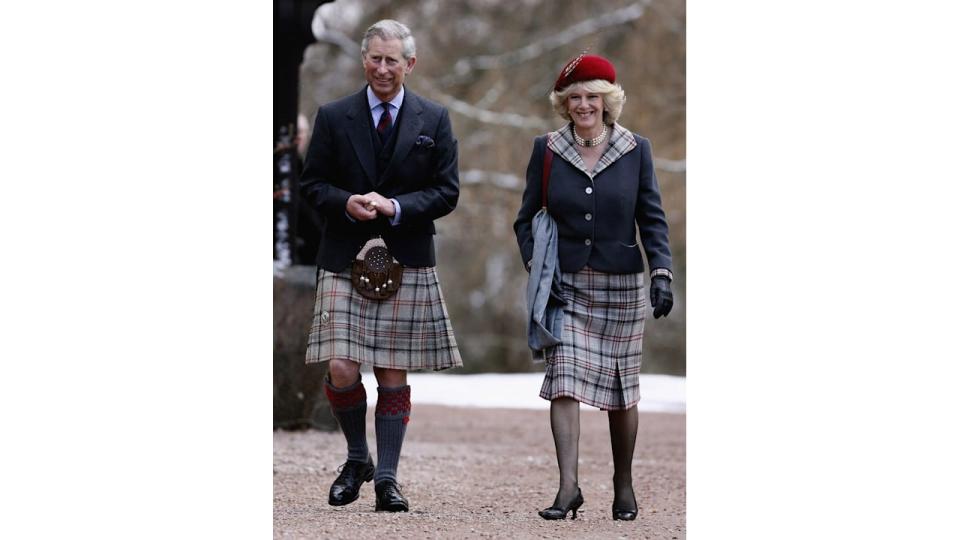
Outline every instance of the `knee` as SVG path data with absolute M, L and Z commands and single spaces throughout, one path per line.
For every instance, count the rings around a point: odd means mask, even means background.
M 393 387 L 406 386 L 407 374 L 406 370 L 401 370 L 381 368 L 374 368 L 375 375 L 380 386 L 387 387 Z
M 359 379 L 359 364 L 348 360 L 334 359 L 329 362 L 329 371 L 330 381 L 335 387 L 342 388 L 352 385 Z

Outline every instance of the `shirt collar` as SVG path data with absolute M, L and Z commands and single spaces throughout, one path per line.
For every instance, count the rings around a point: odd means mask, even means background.
M 380 105 L 381 101 L 373 92 L 369 85 L 366 86 L 366 93 L 369 107 L 371 111 Z M 394 110 L 399 110 L 403 102 L 405 91 L 402 84 L 400 90 L 393 99 L 389 101 Z

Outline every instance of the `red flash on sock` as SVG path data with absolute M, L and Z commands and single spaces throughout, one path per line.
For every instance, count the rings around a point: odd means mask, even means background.
M 341 390 L 334 387 L 327 382 L 324 386 L 325 393 L 333 409 L 345 409 L 353 407 L 366 402 L 366 394 L 365 389 L 362 383 L 358 383 L 351 388 Z
M 403 424 L 409 423 L 411 407 L 410 394 L 410 387 L 406 386 L 398 391 L 385 391 L 379 389 L 377 405 L 376 406 L 376 414 L 382 416 L 403 416 Z

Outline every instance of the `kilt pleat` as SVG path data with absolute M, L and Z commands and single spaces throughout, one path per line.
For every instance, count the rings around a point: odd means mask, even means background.
M 562 295 L 567 304 L 564 310 L 564 324 L 561 343 L 545 351 L 545 377 L 539 396 L 550 401 L 559 397 L 568 397 L 603 410 L 621 410 L 634 406 L 640 400 L 639 381 L 646 302 L 643 286 L 643 274 L 608 274 L 587 267 L 577 273 L 561 273 Z
M 306 363 L 322 362 L 334 359 L 344 359 L 375 367 L 409 370 L 439 370 L 463 366 L 441 290 L 435 267 L 423 268 L 405 268 L 400 288 L 393 297 L 380 301 L 368 299 L 353 291 L 349 269 L 338 273 L 320 270 L 313 321 L 309 335 L 306 356 Z

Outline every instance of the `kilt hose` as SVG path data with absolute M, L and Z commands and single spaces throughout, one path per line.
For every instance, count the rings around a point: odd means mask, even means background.
M 609 274 L 586 267 L 575 273 L 561 273 L 562 296 L 566 302 L 561 343 L 545 351 L 545 376 L 539 397 L 550 400 L 560 397 L 568 397 L 603 410 L 620 410 L 632 407 L 639 401 L 639 374 L 641 366 L 642 341 L 646 306 L 643 274 Z
M 322 362 L 334 359 L 344 359 L 375 367 L 406 370 L 439 370 L 463 366 L 442 294 L 435 267 L 415 268 L 404 268 L 400 289 L 391 298 L 380 301 L 365 298 L 353 290 L 349 269 L 338 273 L 320 269 L 313 321 L 309 335 L 306 356 L 306 363 Z

